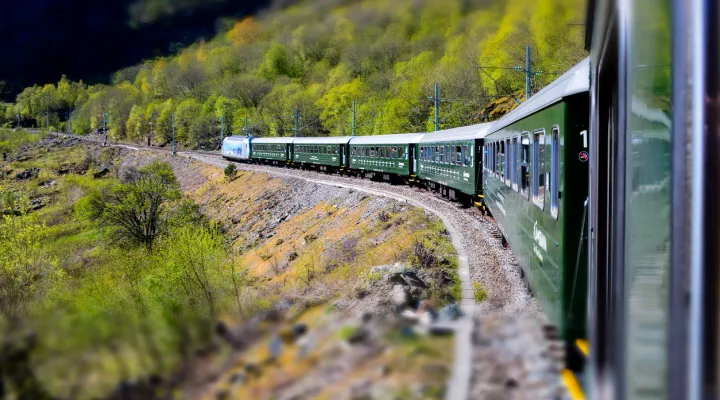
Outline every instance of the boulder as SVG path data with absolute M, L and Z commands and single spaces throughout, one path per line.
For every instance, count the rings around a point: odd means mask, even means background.
M 29 168 L 24 170 L 17 174 L 16 173 L 15 179 L 19 181 L 20 180 L 25 180 L 37 177 L 39 175 L 40 169 L 38 168 Z
M 394 304 L 398 306 L 405 306 L 409 304 L 410 300 L 410 296 L 405 286 L 401 285 L 394 285 L 391 292 L 391 297 Z
M 407 271 L 402 274 L 402 279 L 405 281 L 407 285 L 415 287 L 424 288 L 422 289 L 427 288 L 427 286 L 423 280 L 413 271 Z
M 452 321 L 456 320 L 462 316 L 462 313 L 456 303 L 451 303 L 438 311 L 438 321 Z
M 102 167 L 101 169 L 93 173 L 93 178 L 101 178 L 107 175 L 110 171 L 111 170 L 107 167 Z

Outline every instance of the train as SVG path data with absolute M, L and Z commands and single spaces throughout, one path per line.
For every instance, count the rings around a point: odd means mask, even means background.
M 272 138 L 230 137 L 223 142 L 222 153 L 228 159 L 307 168 L 424 186 L 446 196 L 489 211 L 517 259 L 521 274 L 566 345 L 566 368 L 561 372 L 573 399 L 720 399 L 720 194 L 720 160 L 720 23 L 720 4 L 713 0 L 588 0 L 585 46 L 589 56 L 498 121 L 433 132 L 323 138 Z

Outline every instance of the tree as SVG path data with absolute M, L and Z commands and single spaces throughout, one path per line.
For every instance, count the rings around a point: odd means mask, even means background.
M 7 320 L 14 320 L 23 316 L 27 311 L 30 301 L 40 294 L 44 287 L 56 273 L 57 262 L 46 254 L 42 245 L 49 232 L 48 228 L 35 217 L 21 213 L 18 215 L 4 215 L 0 217 L 0 315 Z
M 128 139 L 134 141 L 138 141 L 142 139 L 146 131 L 146 122 L 143 107 L 137 105 L 133 105 L 130 112 L 126 125 L 127 135 Z
M 101 222 L 111 229 L 121 244 L 130 244 L 143 245 L 150 249 L 157 238 L 165 232 L 165 217 L 168 203 L 180 197 L 179 187 L 169 164 L 157 161 L 139 170 L 130 172 L 126 183 L 111 186 L 102 190 L 97 190 L 92 192 L 82 206 L 86 207 L 86 213 L 90 218 Z

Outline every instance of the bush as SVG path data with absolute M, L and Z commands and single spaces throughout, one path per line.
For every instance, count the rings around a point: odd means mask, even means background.
M 487 293 L 484 287 L 480 282 L 474 280 L 473 285 L 474 291 L 474 295 L 476 303 L 480 303 L 487 299 Z
M 227 165 L 228 166 L 224 169 L 224 173 L 226 181 L 231 182 L 236 178 L 237 172 L 237 167 L 232 163 L 231 163 Z

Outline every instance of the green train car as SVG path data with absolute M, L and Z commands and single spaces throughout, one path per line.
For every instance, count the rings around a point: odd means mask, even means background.
M 287 165 L 293 158 L 293 143 L 296 138 L 280 137 L 271 137 L 269 138 L 255 138 L 252 143 L 252 160 L 263 163 L 274 165 Z
M 352 171 L 356 171 L 370 178 L 390 181 L 399 178 L 407 181 L 414 176 L 414 169 L 416 145 L 424 134 L 392 134 L 390 135 L 368 136 L 353 137 L 349 143 L 349 161 L 348 166 Z
M 480 162 L 481 158 L 477 155 L 492 124 L 484 123 L 475 125 L 438 131 L 425 134 L 416 146 L 418 156 L 416 172 L 418 178 L 428 187 L 439 191 L 444 195 L 454 199 L 469 198 L 471 202 L 481 204 L 483 195 Z
M 485 139 L 483 164 L 485 201 L 517 258 L 523 275 L 550 320 L 568 344 L 586 338 L 587 279 L 586 221 L 588 186 L 588 163 L 589 61 L 586 59 L 493 125 Z
M 352 136 L 342 136 L 340 137 L 312 137 L 296 138 L 293 143 L 293 164 L 304 168 L 313 167 L 322 171 L 332 171 L 345 169 L 347 161 L 347 145 Z

